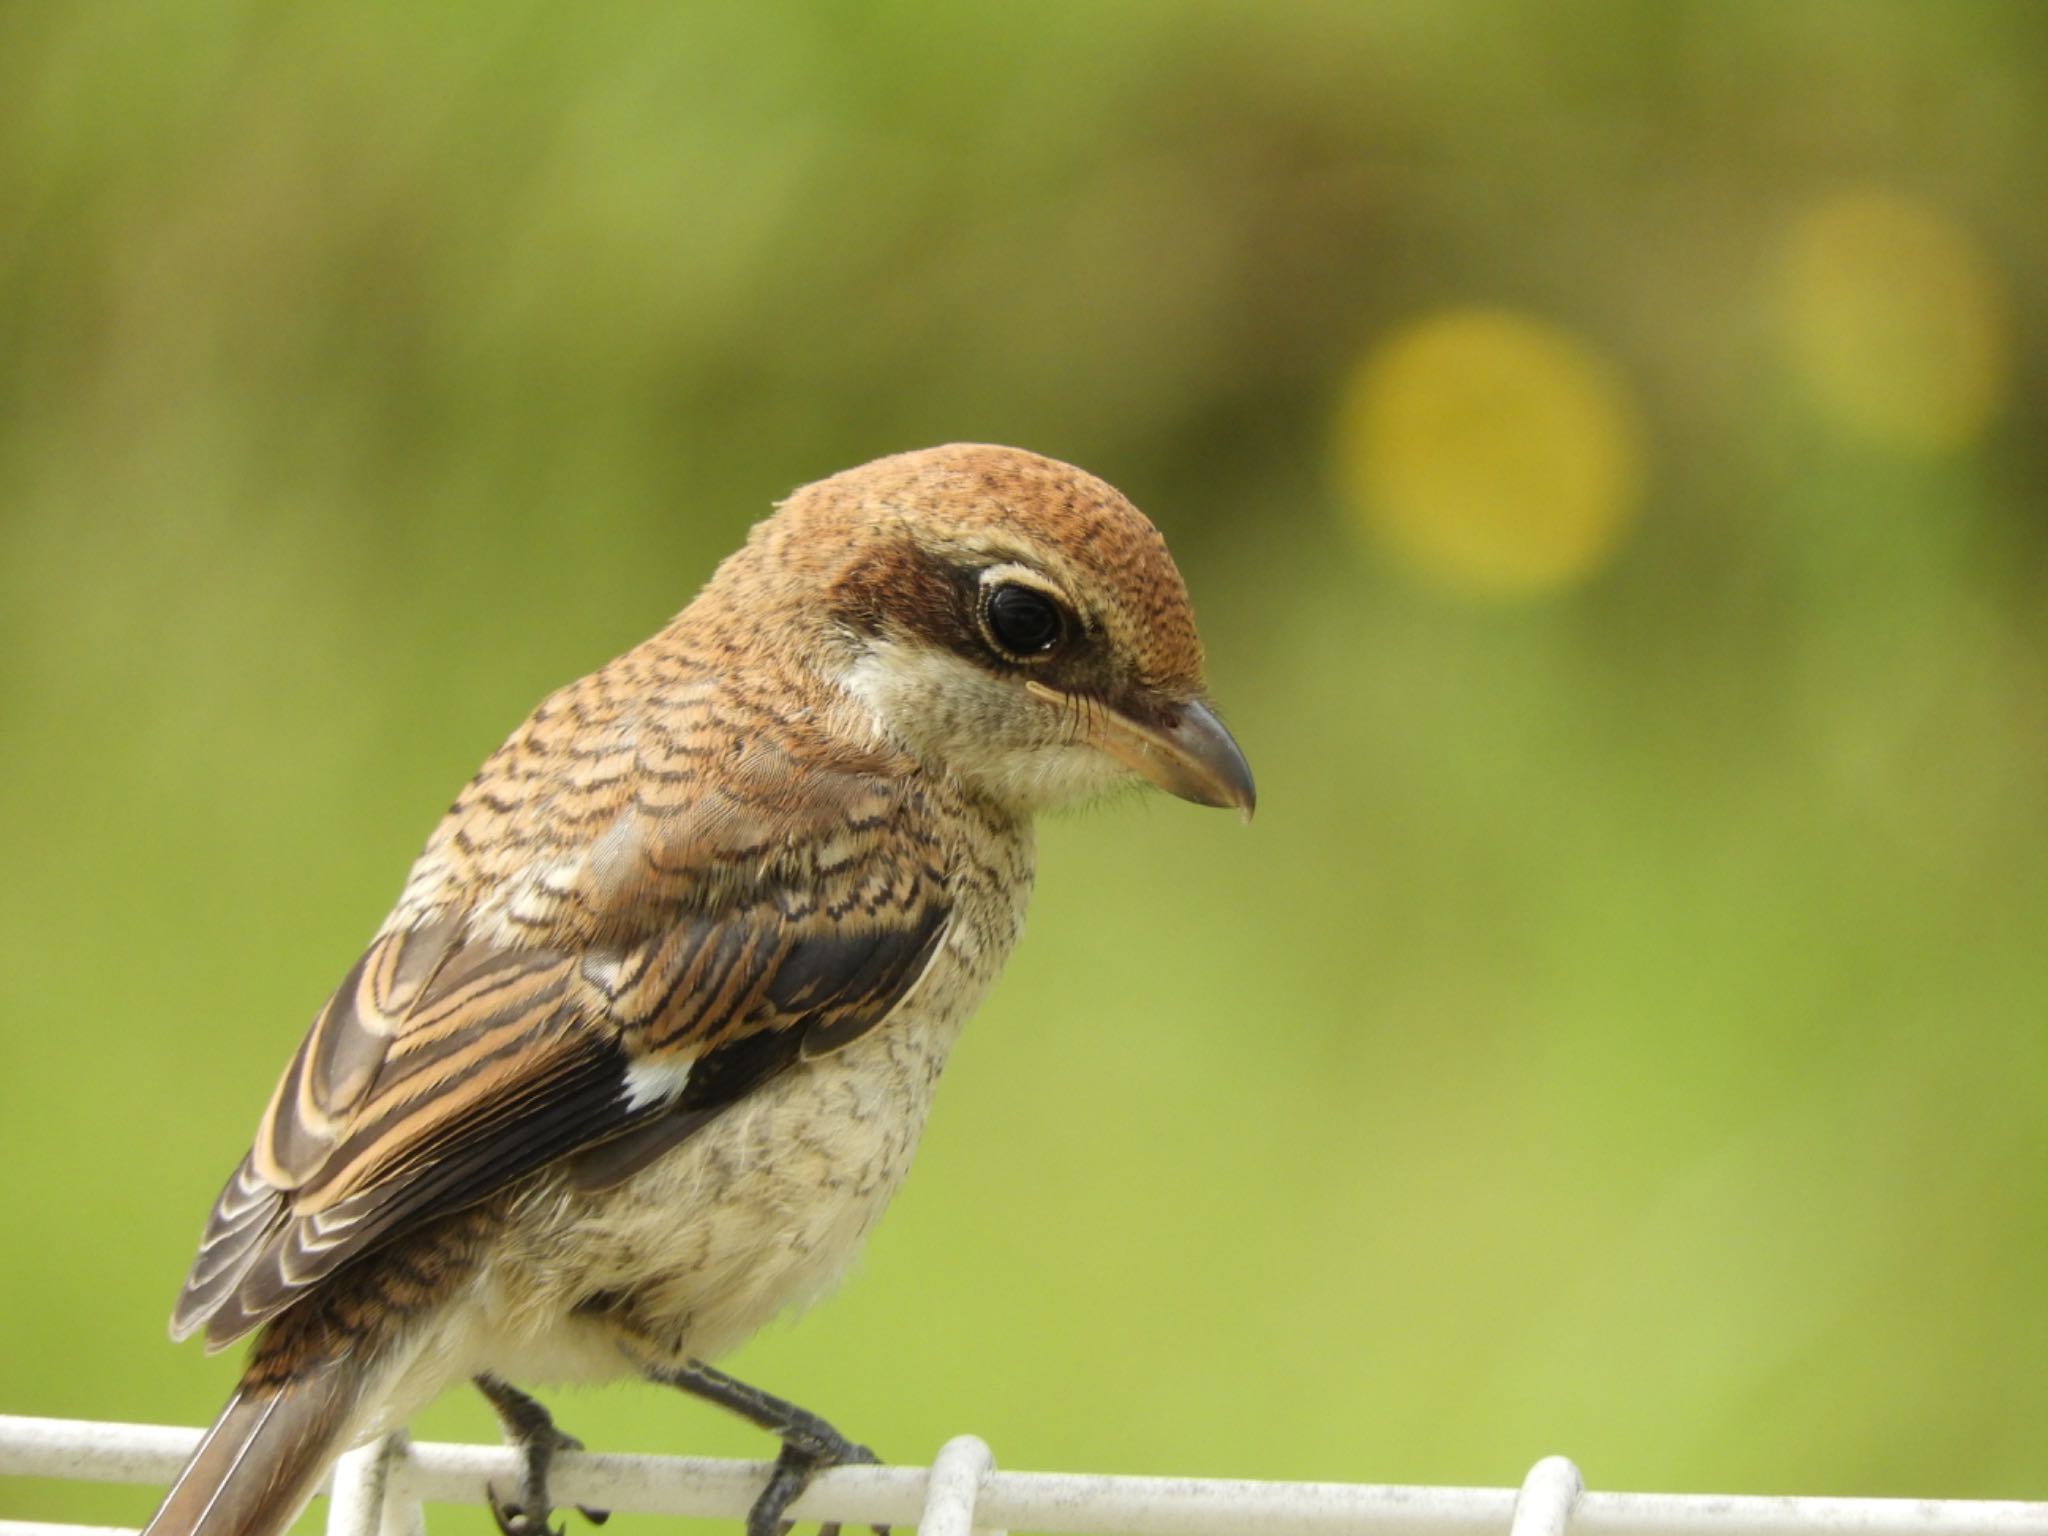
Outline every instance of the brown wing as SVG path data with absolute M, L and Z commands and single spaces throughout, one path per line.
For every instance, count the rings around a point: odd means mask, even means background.
M 438 916 L 379 936 L 320 1013 L 279 1084 L 251 1151 L 220 1196 L 171 1322 L 174 1338 L 204 1327 L 211 1348 L 223 1345 L 280 1312 L 340 1266 L 426 1221 L 483 1199 L 539 1167 L 580 1152 L 577 1177 L 590 1184 L 618 1179 L 799 1058 L 841 1048 L 883 1020 L 917 981 L 942 940 L 950 907 L 917 796 L 906 780 L 862 771 L 798 775 L 818 792 L 796 801 L 788 791 L 742 815 L 730 793 L 690 807 L 655 807 L 629 793 L 579 860 L 554 857 L 539 885 L 493 897 L 512 920 L 485 925 L 486 910 Z M 523 946 L 526 933 L 557 942 Z

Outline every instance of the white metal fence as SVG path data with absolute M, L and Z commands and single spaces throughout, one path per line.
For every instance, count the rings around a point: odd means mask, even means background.
M 1414 1487 L 999 1472 L 985 1443 L 965 1435 L 946 1443 L 930 1466 L 847 1467 L 824 1473 L 791 1510 L 803 1522 L 882 1523 L 932 1536 L 1015 1530 L 1112 1536 L 1275 1536 L 1618 1536 L 2048 1536 L 2048 1503 L 1641 1494 L 1585 1491 L 1578 1469 L 1564 1457 L 1549 1457 L 1532 1467 L 1519 1489 Z M 517 1481 L 518 1457 L 501 1447 L 414 1443 L 396 1438 L 354 1451 L 337 1466 L 330 1490 L 327 1536 L 420 1536 L 426 1502 L 477 1503 L 486 1480 Z M 768 1474 L 762 1463 L 582 1453 L 560 1457 L 549 1478 L 558 1502 L 653 1514 L 742 1518 Z M 0 1416 L 0 1476 L 167 1485 L 199 1438 L 194 1429 Z M 0 1536 L 115 1536 L 109 1529 L 0 1520 Z

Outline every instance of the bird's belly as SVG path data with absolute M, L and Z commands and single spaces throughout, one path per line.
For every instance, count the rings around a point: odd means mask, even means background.
M 632 1368 L 621 1344 L 644 1356 L 710 1359 L 730 1350 L 777 1314 L 820 1298 L 840 1279 L 909 1167 L 957 1020 L 902 1016 L 837 1054 L 796 1066 L 612 1190 L 570 1198 L 563 1187 L 542 1183 L 528 1197 L 534 1219 L 509 1224 L 527 1237 L 481 1274 L 471 1316 L 477 1335 L 463 1353 L 517 1380 L 612 1377 Z
M 1014 841 L 992 854 L 1000 879 L 962 881 L 954 921 L 932 969 L 886 1023 L 835 1054 L 797 1065 L 755 1090 L 673 1149 L 611 1190 L 573 1190 L 565 1173 L 543 1174 L 517 1192 L 465 1296 L 412 1337 L 362 1434 L 397 1426 L 447 1386 L 485 1370 L 520 1384 L 611 1379 L 653 1359 L 716 1359 L 782 1311 L 817 1300 L 841 1277 L 908 1170 L 943 1064 L 963 1022 L 980 1002 L 1021 928 L 1031 874 L 1029 842 Z

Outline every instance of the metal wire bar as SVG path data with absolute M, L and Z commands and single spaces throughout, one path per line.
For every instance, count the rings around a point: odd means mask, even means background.
M 1583 1476 L 1571 1461 L 1561 1456 L 1550 1456 L 1538 1461 L 1527 1474 L 1517 1498 L 1511 1526 L 1511 1536 L 1565 1536 L 1566 1527 L 1584 1490 Z
M 844 1467 L 822 1474 L 789 1513 L 798 1520 L 888 1524 L 955 1536 L 1013 1529 L 1122 1536 L 1322 1536 L 1359 1531 L 1381 1536 L 1651 1536 L 2048 1536 L 2048 1503 L 1577 1492 L 1578 1470 L 1559 1457 L 1533 1467 L 1523 1488 L 1443 1488 L 1004 1472 L 994 1470 L 985 1445 L 964 1436 L 947 1444 L 932 1467 Z M 552 1474 L 558 1498 L 624 1511 L 740 1519 L 765 1481 L 766 1463 L 577 1453 L 562 1456 Z M 198 1430 L 0 1416 L 0 1475 L 155 1484 L 168 1483 L 198 1440 Z M 416 1536 L 420 1501 L 475 1503 L 487 1478 L 515 1479 L 519 1460 L 509 1448 L 394 1442 L 367 1450 L 382 1466 L 383 1491 L 377 1523 L 357 1525 L 359 1536 Z M 0 1536 L 115 1536 L 102 1528 L 0 1521 Z M 343 1476 L 361 1479 L 373 1462 L 350 1461 Z M 343 1511 L 362 1508 L 360 1488 L 342 1495 Z
M 919 1536 L 969 1536 L 976 1529 L 976 1505 L 987 1478 L 994 1468 L 993 1455 L 985 1442 L 974 1436 L 961 1436 L 947 1442 L 933 1462 L 918 1525 Z
M 398 1443 L 393 1436 L 351 1450 L 338 1460 L 331 1475 L 327 1529 L 330 1536 L 380 1536 L 392 1464 Z

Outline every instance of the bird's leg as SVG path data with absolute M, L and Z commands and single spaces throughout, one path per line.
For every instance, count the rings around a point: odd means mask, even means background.
M 491 1484 L 485 1489 L 496 1524 L 503 1536 L 564 1536 L 564 1528 L 548 1528 L 552 1507 L 548 1487 L 549 1470 L 555 1453 L 582 1449 L 581 1442 L 560 1430 L 542 1403 L 490 1373 L 480 1373 L 473 1381 L 497 1414 L 509 1445 L 522 1453 L 524 1465 L 517 1501 L 505 1501 Z M 579 1511 L 594 1524 L 604 1524 L 610 1512 L 578 1505 Z
M 818 1472 L 840 1465 L 879 1463 L 874 1451 L 850 1440 L 817 1415 L 749 1385 L 702 1362 L 693 1360 L 677 1366 L 647 1364 L 642 1367 L 649 1379 L 678 1388 L 735 1413 L 778 1437 L 783 1443 L 767 1485 L 750 1510 L 747 1523 L 747 1536 L 778 1536 L 788 1528 L 781 1517 Z M 839 1536 L 837 1522 L 821 1526 L 821 1536 Z M 887 1526 L 875 1526 L 878 1536 L 887 1536 Z

